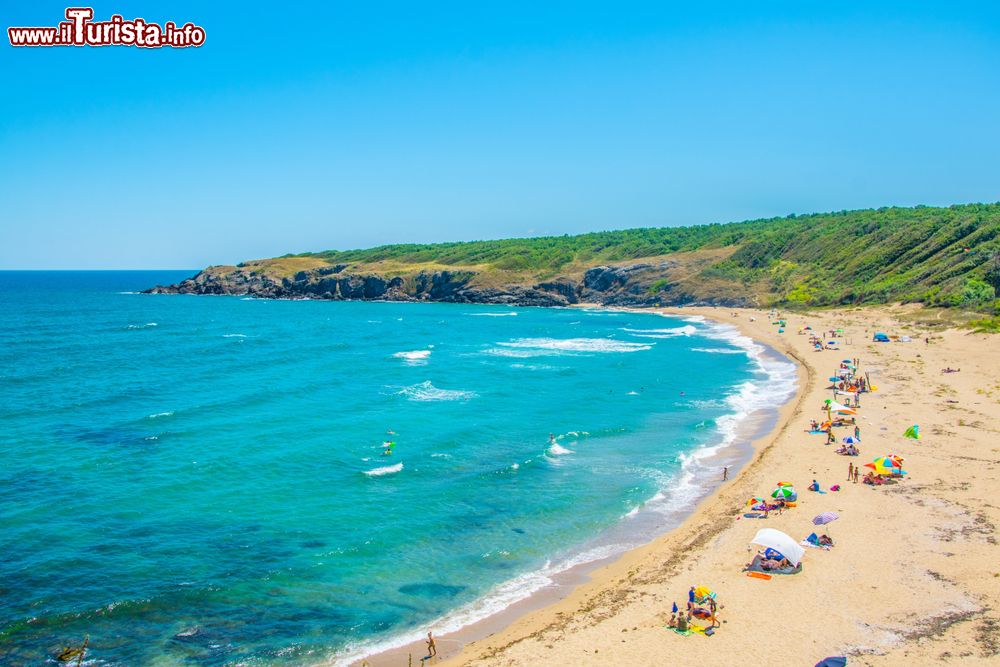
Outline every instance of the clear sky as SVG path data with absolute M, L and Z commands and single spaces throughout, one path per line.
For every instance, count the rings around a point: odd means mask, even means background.
M 94 5 L 97 20 L 117 13 L 158 23 L 191 21 L 206 28 L 207 42 L 199 49 L 74 48 L 20 49 L 0 45 L 0 268 L 191 268 L 295 252 L 384 244 L 571 233 L 614 228 L 702 223 L 851 208 L 1000 200 L 1000 2 L 913 2 L 530 2 L 138 2 L 111 0 Z M 3 26 L 55 25 L 63 18 L 65 2 L 0 0 Z

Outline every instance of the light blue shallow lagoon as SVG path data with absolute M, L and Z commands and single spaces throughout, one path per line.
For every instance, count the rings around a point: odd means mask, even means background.
M 186 277 L 190 272 L 0 272 L 0 651 L 6 665 L 49 663 L 59 648 L 90 636 L 89 664 L 297 665 L 351 657 L 434 630 L 455 629 L 545 587 L 560 570 L 631 547 L 663 529 L 700 496 L 747 438 L 739 424 L 758 407 L 778 404 L 790 395 L 795 369 L 734 332 L 696 320 L 617 312 L 460 305 L 256 300 L 233 297 L 150 296 L 133 292 Z

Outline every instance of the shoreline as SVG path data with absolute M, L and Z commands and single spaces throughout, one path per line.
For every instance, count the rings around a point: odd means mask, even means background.
M 909 306 L 789 314 L 786 333 L 779 335 L 761 312 L 703 307 L 665 310 L 670 314 L 699 315 L 730 324 L 794 357 L 806 378 L 795 400 L 784 407 L 781 426 L 755 442 L 753 459 L 702 501 L 680 527 L 596 570 L 564 599 L 522 615 L 497 632 L 430 663 L 446 666 L 657 664 L 812 664 L 831 655 L 848 656 L 851 665 L 996 664 L 1000 661 L 1000 547 L 996 535 L 1000 509 L 994 502 L 1000 490 L 1000 447 L 995 443 L 1000 413 L 1000 385 L 996 378 L 1000 355 L 989 337 L 913 320 Z M 865 394 L 859 416 L 862 457 L 843 457 L 804 431 L 830 393 L 823 380 L 842 357 L 861 358 L 861 371 L 870 371 L 878 392 Z M 802 573 L 766 581 L 745 577 L 741 569 L 752 553 L 749 543 L 758 527 L 778 528 L 797 540 L 816 529 L 809 518 L 822 511 L 836 511 L 841 517 L 829 530 L 837 545 L 829 551 L 807 549 Z M 683 606 L 689 586 L 704 584 L 719 593 L 721 626 L 713 638 L 677 636 L 663 628 L 673 601 Z M 743 518 L 745 498 L 768 492 L 778 480 L 790 479 L 801 491 L 814 478 L 826 489 L 840 483 L 840 493 L 800 493 L 799 507 L 761 522 Z M 893 485 L 877 487 L 843 482 L 849 462 L 858 465 L 892 452 L 905 457 L 909 476 Z M 797 329 L 807 323 L 817 330 L 846 329 L 838 352 L 814 352 Z M 907 333 L 917 342 L 881 344 L 871 342 L 872 330 Z M 919 422 L 923 440 L 902 438 L 904 429 Z M 964 369 L 959 376 L 938 371 L 949 366 Z
M 551 610 L 576 597 L 587 586 L 601 581 L 624 561 L 692 523 L 726 486 L 736 481 L 759 457 L 761 444 L 786 428 L 793 414 L 797 413 L 809 378 L 810 369 L 794 354 L 771 341 L 763 340 L 735 322 L 716 315 L 676 308 L 617 308 L 586 304 L 577 307 L 665 316 L 676 321 L 691 323 L 692 318 L 717 330 L 726 345 L 744 349 L 749 359 L 756 362 L 769 379 L 773 372 L 765 370 L 764 359 L 794 366 L 795 378 L 787 396 L 778 407 L 770 406 L 741 415 L 729 441 L 717 445 L 699 446 L 692 454 L 707 448 L 714 450 L 702 458 L 717 463 L 711 469 L 729 466 L 729 480 L 713 482 L 707 477 L 695 481 L 700 484 L 694 506 L 670 513 L 668 519 L 652 530 L 647 529 L 638 542 L 628 544 L 608 555 L 587 560 L 551 574 L 551 583 L 504 607 L 458 629 L 434 636 L 439 647 L 437 657 L 430 661 L 420 661 L 426 654 L 423 638 L 367 653 L 359 651 L 348 657 L 335 657 L 320 664 L 380 667 L 403 664 L 402 660 L 445 665 L 457 664 L 469 647 L 508 631 L 524 618 Z M 578 555 L 588 553 L 586 546 L 603 542 L 608 546 L 606 536 L 624 529 L 624 517 L 572 551 Z M 749 341 L 750 347 L 729 337 L 730 330 Z M 642 513 L 651 500 L 636 508 Z

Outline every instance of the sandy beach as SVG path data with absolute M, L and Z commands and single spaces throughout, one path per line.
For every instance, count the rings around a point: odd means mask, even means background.
M 724 483 L 704 500 L 680 527 L 596 570 L 563 600 L 522 614 L 504 627 L 459 649 L 445 637 L 432 664 L 455 666 L 654 664 L 813 664 L 826 656 L 847 655 L 850 664 L 879 665 L 933 664 L 961 659 L 964 664 L 996 664 L 1000 657 L 1000 561 L 995 532 L 1000 513 L 997 503 L 1000 423 L 1000 352 L 989 337 L 917 321 L 908 307 L 783 314 L 788 326 L 781 334 L 763 311 L 693 308 L 663 312 L 702 316 L 729 324 L 800 362 L 800 394 L 785 406 L 773 432 L 755 442 L 752 461 Z M 831 396 L 828 378 L 843 358 L 858 358 L 878 391 L 863 395 L 858 421 L 861 431 L 861 457 L 840 456 L 819 436 L 807 434 L 810 420 L 822 418 L 821 403 Z M 748 543 L 760 527 L 776 528 L 799 540 L 813 531 L 812 517 L 831 510 L 841 517 L 828 528 L 836 543 L 832 550 L 806 549 L 802 573 L 765 580 L 749 578 L 743 570 L 756 551 Z M 720 627 L 713 637 L 681 636 L 664 628 L 673 602 L 683 607 L 690 587 L 703 584 L 718 593 Z M 847 481 L 848 468 L 888 454 L 903 456 L 908 476 L 897 484 L 875 487 Z M 792 482 L 801 491 L 797 507 L 764 519 L 745 518 L 747 498 L 769 494 L 779 480 Z M 839 351 L 813 351 L 807 335 L 798 333 L 806 324 L 818 331 L 844 328 Z M 913 342 L 873 343 L 874 331 L 911 336 Z M 921 440 L 903 438 L 905 429 L 919 423 Z M 827 493 L 819 494 L 805 490 L 814 478 Z M 941 373 L 947 367 L 962 369 L 956 373 Z M 850 433 L 837 429 L 838 439 Z

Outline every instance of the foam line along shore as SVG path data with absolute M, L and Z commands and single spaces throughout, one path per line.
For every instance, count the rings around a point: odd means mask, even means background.
M 719 487 L 680 527 L 592 572 L 589 580 L 559 602 L 521 617 L 442 661 L 441 665 L 575 665 L 688 663 L 693 664 L 813 664 L 832 654 L 847 656 L 851 664 L 879 666 L 947 663 L 961 644 L 962 664 L 995 664 L 1000 653 L 995 636 L 1000 588 L 995 531 L 1000 511 L 991 501 L 1000 489 L 1000 453 L 987 426 L 1000 420 L 995 376 L 1000 354 L 987 335 L 975 335 L 914 319 L 912 306 L 789 314 L 784 334 L 760 311 L 685 307 L 680 314 L 694 313 L 726 323 L 800 361 L 802 384 L 797 399 L 783 409 L 780 426 L 755 442 L 753 459 L 732 479 Z M 879 390 L 864 397 L 864 407 L 858 411 L 862 458 L 841 456 L 819 436 L 808 435 L 811 417 L 820 417 L 824 399 L 831 397 L 827 377 L 842 359 L 857 359 Z M 810 518 L 825 512 L 838 513 L 832 549 L 807 549 L 801 574 L 764 581 L 744 573 L 753 552 L 750 544 L 761 525 L 779 529 L 798 539 L 817 529 Z M 712 638 L 680 636 L 666 628 L 673 602 L 683 609 L 690 587 L 706 585 L 718 594 L 721 624 Z M 846 481 L 848 467 L 890 453 L 904 457 L 909 476 L 886 487 Z M 768 493 L 781 479 L 793 482 L 803 490 L 797 507 L 764 520 L 745 518 L 747 498 Z M 796 334 L 807 325 L 818 331 L 842 329 L 838 351 L 817 351 L 806 335 Z M 900 343 L 873 343 L 873 332 L 898 332 Z M 781 632 L 761 632 L 760 620 L 779 617 Z M 922 440 L 903 436 L 918 421 Z M 813 479 L 824 493 L 803 492 Z
M 576 593 L 575 589 L 610 564 L 695 517 L 702 502 L 718 486 L 724 467 L 733 475 L 754 456 L 752 443 L 783 427 L 789 407 L 795 403 L 797 390 L 803 385 L 800 367 L 767 342 L 752 338 L 730 322 L 683 311 L 663 312 L 665 325 L 627 329 L 637 340 L 664 339 L 693 335 L 718 341 L 718 347 L 692 348 L 706 354 L 744 354 L 757 366 L 754 377 L 730 389 L 721 400 L 716 399 L 726 410 L 710 427 L 715 435 L 703 445 L 680 455 L 681 465 L 679 473 L 664 480 L 661 490 L 595 539 L 554 557 L 541 570 L 530 572 L 502 584 L 475 603 L 451 613 L 429 625 L 438 635 L 438 654 L 443 657 L 455 654 L 461 647 L 507 627 L 530 612 L 542 609 Z M 368 664 L 374 667 L 394 665 L 424 653 L 424 630 L 356 648 L 335 658 L 334 664 Z M 594 314 L 616 312 L 650 314 L 649 310 L 589 308 Z M 579 346 L 574 341 L 561 341 L 555 346 L 562 350 Z M 609 341 L 607 345 L 618 347 L 635 343 Z

